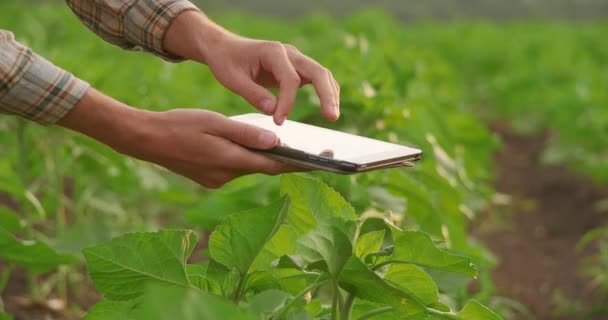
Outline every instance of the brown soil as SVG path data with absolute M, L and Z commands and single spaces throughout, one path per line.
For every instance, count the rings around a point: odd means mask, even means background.
M 477 227 L 474 234 L 483 240 L 500 261 L 492 275 L 499 294 L 517 300 L 526 306 L 530 314 L 519 315 L 518 319 L 608 319 L 608 314 L 585 316 L 589 309 L 601 303 L 589 279 L 581 276 L 581 259 L 594 253 L 592 247 L 582 252 L 576 250 L 576 245 L 585 233 L 605 222 L 605 215 L 594 208 L 598 201 L 608 199 L 608 188 L 595 185 L 593 181 L 562 166 L 540 164 L 541 153 L 549 141 L 549 135 L 525 136 L 514 135 L 504 124 L 495 124 L 491 127 L 503 139 L 503 147 L 495 156 L 498 173 L 495 187 L 497 191 L 512 196 L 510 204 L 486 216 Z M 559 303 L 555 297 L 559 291 L 566 300 Z
M 68 294 L 66 302 L 62 302 L 54 293 L 37 301 L 32 299 L 28 289 L 28 282 L 26 269 L 16 268 L 12 273 L 7 287 L 0 298 L 0 302 L 4 302 L 5 311 L 12 315 L 15 320 L 78 320 L 83 318 L 85 314 L 84 310 L 88 309 L 101 299 L 100 295 L 94 288 L 89 280 L 80 281 L 77 285 L 68 286 L 67 290 Z M 38 284 L 46 278 L 44 275 L 37 278 Z M 78 273 L 85 275 L 85 270 L 79 270 Z M 0 263 L 0 273 L 4 266 Z

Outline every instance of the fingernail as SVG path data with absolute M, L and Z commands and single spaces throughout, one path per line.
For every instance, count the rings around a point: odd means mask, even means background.
M 269 114 L 273 112 L 274 110 L 274 102 L 272 99 L 266 98 L 262 100 L 260 104 L 260 109 L 261 107 L 262 111 Z
M 286 119 L 286 116 L 282 115 L 278 115 L 276 118 L 276 124 L 278 125 L 282 125 Z
M 277 136 L 272 132 L 268 131 L 262 131 L 259 136 L 259 141 L 262 146 L 274 146 L 277 140 Z
M 340 115 L 340 108 L 338 104 L 334 105 L 334 112 L 336 119 L 338 119 Z

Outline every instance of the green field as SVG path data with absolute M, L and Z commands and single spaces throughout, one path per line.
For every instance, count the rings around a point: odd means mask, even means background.
M 86 319 L 311 319 L 362 319 L 382 311 L 372 319 L 494 319 L 514 317 L 513 302 L 504 303 L 489 276 L 496 260 L 484 244 L 469 235 L 470 228 L 498 197 L 492 184 L 497 172 L 492 155 L 502 144 L 486 123 L 497 120 L 512 124 L 513 130 L 524 135 L 551 131 L 552 141 L 542 157 L 547 163 L 564 164 L 591 177 L 600 185 L 608 180 L 608 23 L 537 21 L 493 23 L 481 21 L 402 24 L 379 11 L 363 11 L 338 20 L 323 16 L 311 16 L 293 21 L 224 13 L 215 20 L 241 35 L 290 42 L 331 69 L 342 86 L 342 118 L 335 124 L 324 123 L 312 88 L 300 91 L 291 119 L 307 122 L 418 147 L 425 151 L 425 158 L 414 169 L 382 171 L 354 176 L 339 176 L 321 173 L 275 177 L 258 175 L 242 178 L 217 191 L 208 191 L 150 164 L 127 158 L 85 137 L 6 116 L 0 118 L 0 275 L 0 290 L 6 287 L 12 274 L 24 277 L 22 294 L 39 303 L 52 298 L 68 303 L 60 319 L 81 318 L 97 300 Z M 9 30 L 40 54 L 113 97 L 136 107 L 159 111 L 179 107 L 204 108 L 230 115 L 253 111 L 245 101 L 221 87 L 204 66 L 191 63 L 171 64 L 140 52 L 125 52 L 105 43 L 84 28 L 64 5 L 25 6 L 1 3 L 0 28 Z M 608 266 L 606 251 L 594 263 L 588 276 L 598 278 Z M 586 237 L 600 240 L 597 246 L 608 252 L 602 228 Z M 8 297 L 5 308 L 0 298 L 0 319 L 10 319 Z M 82 298 L 94 285 L 99 294 Z M 606 289 L 607 281 L 601 276 L 597 282 Z

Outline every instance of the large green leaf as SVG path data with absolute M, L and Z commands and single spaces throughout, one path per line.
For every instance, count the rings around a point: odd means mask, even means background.
M 133 309 L 137 306 L 138 300 L 115 301 L 104 299 L 92 307 L 88 312 L 86 316 L 83 320 L 135 320 L 132 314 Z
M 290 201 L 286 198 L 264 207 L 249 210 L 231 215 L 226 221 L 219 226 L 211 236 L 209 242 L 210 255 L 213 259 L 229 268 L 235 268 L 242 274 L 246 274 L 264 247 L 272 238 L 279 229 L 288 211 Z
M 309 264 L 320 263 L 325 267 L 334 278 L 338 276 L 347 260 L 352 256 L 353 252 L 352 245 L 350 241 L 350 237 L 345 234 L 342 230 L 334 226 L 317 225 L 314 229 L 298 240 L 298 252 L 305 262 Z
M 288 195 L 291 200 L 291 206 L 287 219 L 292 227 L 301 235 L 314 228 L 317 223 L 327 221 L 337 217 L 346 220 L 353 220 L 357 218 L 354 209 L 340 194 L 330 187 L 322 182 L 317 180 L 293 174 L 289 174 L 281 176 L 281 193 Z
M 392 227 L 394 243 L 394 250 L 392 260 L 404 263 L 409 263 L 432 269 L 460 273 L 471 276 L 475 276 L 477 272 L 476 268 L 471 262 L 469 258 L 462 256 L 449 253 L 436 247 L 429 235 L 425 233 L 416 231 L 401 231 Z
M 4 228 L 0 226 L 0 259 L 10 263 L 25 267 L 31 271 L 37 273 L 42 273 L 50 271 L 60 265 L 74 263 L 77 259 L 73 256 L 59 253 L 44 243 L 36 240 L 18 240 Z
M 107 299 L 116 300 L 126 300 L 135 298 L 141 295 L 146 284 L 150 282 L 162 283 L 185 287 L 189 288 L 190 284 L 186 270 L 186 262 L 191 253 L 197 241 L 196 235 L 190 230 L 165 230 L 155 233 L 132 233 L 111 240 L 105 243 L 84 249 L 84 253 L 87 263 L 89 273 L 96 287 Z
M 270 268 L 273 261 L 283 256 L 296 253 L 297 234 L 291 226 L 287 225 L 282 225 L 270 240 L 263 248 L 262 250 L 255 259 L 253 264 L 250 270 L 265 270 Z
M 246 320 L 258 320 L 255 316 L 239 309 L 237 306 L 219 297 L 191 288 L 155 284 L 147 286 L 142 299 L 142 303 L 136 310 L 134 316 L 135 320 L 192 320 L 215 319 Z
M 278 179 L 260 181 L 259 177 L 255 176 L 248 176 L 239 179 L 237 183 L 232 183 L 225 186 L 218 190 L 207 192 L 204 197 L 200 197 L 196 205 L 184 211 L 184 216 L 192 223 L 200 226 L 207 230 L 211 230 L 220 224 L 231 215 L 237 212 L 241 212 L 248 209 L 258 207 L 269 202 L 270 190 L 276 190 L 278 183 Z
M 371 270 L 357 257 L 351 257 L 346 264 L 340 275 L 339 282 L 340 286 L 350 293 L 354 294 L 358 298 L 386 305 L 395 307 L 399 313 L 415 319 L 424 319 L 426 316 L 426 309 L 422 300 L 410 293 L 402 290 L 386 282 L 377 274 Z
M 415 296 L 425 305 L 428 306 L 435 304 L 438 300 L 438 289 L 432 278 L 424 271 L 415 265 L 407 264 L 392 264 L 389 268 L 384 277 L 384 280 L 403 291 Z

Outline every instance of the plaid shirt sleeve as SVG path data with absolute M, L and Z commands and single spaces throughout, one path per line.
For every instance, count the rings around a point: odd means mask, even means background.
M 170 61 L 180 61 L 181 59 L 166 52 L 163 47 L 163 37 L 168 27 L 181 12 L 188 10 L 199 10 L 195 5 L 186 0 L 65 0 L 72 10 L 87 27 L 108 42 L 129 50 L 144 50 Z
M 44 124 L 54 124 L 68 113 L 86 92 L 89 85 L 34 53 L 27 47 L 15 41 L 13 34 L 0 29 L 0 113 L 17 115 Z M 180 61 L 179 57 L 172 56 L 164 50 L 162 43 L 165 32 L 178 14 L 186 10 L 199 10 L 196 6 L 185 0 L 65 0 L 85 25 L 105 40 L 126 49 L 142 49 L 171 61 Z
M 27 47 L 15 41 L 13 34 L 7 31 L 0 30 L 0 113 L 18 115 L 43 124 L 53 124 L 64 116 L 77 102 L 84 94 L 88 88 L 88 84 L 56 66 L 34 53 Z

